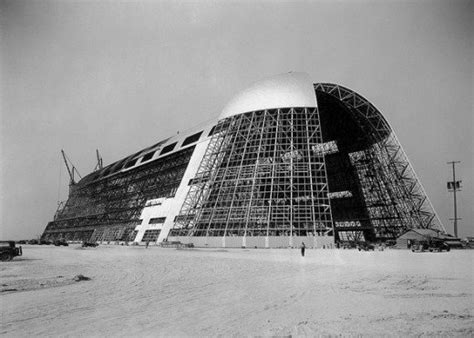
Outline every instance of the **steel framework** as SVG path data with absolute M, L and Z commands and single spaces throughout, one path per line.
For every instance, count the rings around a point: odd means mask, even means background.
M 313 85 L 321 108 L 290 108 L 256 111 L 229 117 L 219 122 L 195 177 L 190 183 L 190 189 L 169 236 L 297 236 L 333 234 L 336 240 L 391 240 L 410 228 L 430 228 L 445 231 L 394 132 L 378 110 L 362 96 L 344 87 L 332 84 L 322 83 Z M 331 126 L 331 117 L 337 110 L 343 121 Z
M 365 149 L 349 154 L 350 160 L 358 176 L 370 223 L 376 238 L 395 238 L 407 229 L 416 228 L 431 228 L 446 232 L 427 196 L 401 145 L 391 127 L 378 110 L 364 98 L 353 91 L 338 85 L 325 83 L 314 84 L 316 94 L 325 93 L 335 98 L 345 106 L 352 117 L 363 131 L 372 145 Z M 339 231 L 343 230 L 342 226 Z
M 170 236 L 303 236 L 331 231 L 332 223 L 324 158 L 324 154 L 314 149 L 322 140 L 319 117 L 317 108 L 306 107 L 257 111 L 230 117 L 220 122 L 217 126 L 196 176 L 191 183 L 191 187 Z
M 173 237 L 190 236 L 201 237 L 207 244 L 208 237 L 223 237 L 237 237 L 232 242 L 245 244 L 247 240 L 256 243 L 260 237 L 289 237 L 291 246 L 293 237 L 311 236 L 332 235 L 336 241 L 353 240 L 386 240 L 395 238 L 410 228 L 428 228 L 445 231 L 394 132 L 382 115 L 371 103 L 357 93 L 336 84 L 318 83 L 313 86 L 319 107 L 299 107 L 259 110 L 231 116 L 220 121 L 211 133 L 208 145 L 195 176 L 189 181 L 189 190 L 168 236 Z M 47 225 L 43 238 L 53 239 L 105 241 L 129 241 L 136 237 L 135 227 L 141 223 L 140 214 L 148 200 L 164 197 L 173 197 L 181 183 L 194 151 L 194 145 L 164 157 L 152 160 L 153 154 L 166 140 L 85 176 L 80 182 L 71 181 L 69 198 L 58 210 L 53 221 Z M 155 240 L 160 232 L 155 229 L 148 229 L 144 240 Z M 140 157 L 140 166 L 135 166 Z M 164 148 L 174 147 L 175 143 Z
M 69 240 L 114 241 L 120 240 L 125 241 L 132 241 L 136 234 L 134 230 L 136 225 L 141 223 L 140 214 L 147 200 L 162 197 L 173 197 L 181 181 L 195 147 L 190 147 L 183 150 L 134 169 L 102 178 L 94 179 L 87 177 L 77 184 L 72 186 L 69 197 L 63 208 L 57 212 L 55 219 L 47 225 L 43 238 L 52 240 L 60 238 Z M 101 173 L 93 173 L 94 177 Z M 133 157 L 127 160 L 132 161 Z

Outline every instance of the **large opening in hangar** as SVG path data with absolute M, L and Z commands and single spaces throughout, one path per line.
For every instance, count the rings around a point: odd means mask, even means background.
M 349 154 L 369 148 L 373 142 L 363 128 L 368 129 L 369 125 L 361 126 L 347 106 L 342 103 L 336 98 L 326 93 L 316 92 L 317 96 L 323 142 L 327 144 L 334 144 L 333 151 L 325 152 L 325 160 L 332 216 L 336 239 L 342 241 L 374 239 L 374 235 L 362 191 L 361 183 L 358 177 L 356 167 L 352 164 Z

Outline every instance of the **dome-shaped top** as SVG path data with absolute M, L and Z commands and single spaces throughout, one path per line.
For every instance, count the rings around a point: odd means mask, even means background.
M 308 74 L 299 72 L 291 72 L 271 77 L 257 82 L 241 92 L 232 99 L 225 107 L 220 115 L 219 119 L 223 119 L 232 116 L 252 111 L 278 108 L 301 107 L 317 107 L 316 96 L 310 76 Z

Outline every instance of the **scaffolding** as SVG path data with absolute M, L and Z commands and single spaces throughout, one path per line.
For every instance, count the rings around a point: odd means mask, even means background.
M 323 93 L 334 98 L 343 104 L 347 112 L 363 133 L 366 146 L 362 149 L 349 153 L 350 163 L 357 177 L 359 192 L 363 202 L 358 204 L 358 209 L 365 208 L 365 219 L 359 219 L 362 229 L 374 229 L 364 234 L 366 238 L 383 240 L 395 238 L 408 229 L 417 228 L 430 228 L 446 232 L 424 190 L 393 130 L 381 114 L 373 105 L 360 95 L 337 84 L 315 84 L 316 95 L 321 95 Z M 346 229 L 337 226 L 338 231 L 355 231 L 354 227 Z M 361 224 L 365 223 L 365 227 Z
M 319 108 L 285 108 L 256 111 L 229 117 L 218 123 L 196 175 L 190 182 L 190 189 L 170 233 L 172 237 L 189 236 L 204 237 L 291 236 L 334 235 L 336 241 L 354 240 L 383 241 L 395 238 L 410 228 L 430 228 L 445 231 L 392 129 L 377 109 L 360 95 L 344 87 L 331 84 L 314 84 Z
M 359 94 L 336 84 L 319 83 L 314 85 L 318 107 L 289 107 L 253 111 L 228 117 L 218 122 L 211 132 L 209 142 L 195 175 L 188 183 L 189 188 L 168 237 L 199 237 L 206 242 L 208 237 L 221 237 L 225 246 L 225 237 L 236 237 L 228 242 L 245 244 L 249 237 L 264 237 L 268 248 L 268 238 L 289 237 L 290 246 L 294 237 L 312 236 L 316 244 L 316 237 L 328 235 L 339 241 L 353 240 L 380 241 L 394 239 L 406 230 L 417 228 L 445 231 L 393 130 L 378 110 Z M 147 201 L 164 197 L 173 198 L 185 172 L 194 150 L 192 146 L 158 159 L 150 160 L 162 142 L 90 174 L 77 183 L 71 185 L 68 201 L 59 207 L 54 219 L 46 228 L 42 238 L 53 239 L 107 241 L 122 241 L 133 240 L 137 233 L 134 228 L 141 223 L 140 214 Z M 147 232 L 145 239 L 154 239 L 160 233 L 155 229 Z M 175 146 L 176 142 L 164 148 L 170 150 Z M 257 243 L 260 239 L 254 238 L 248 242 Z M 141 157 L 140 166 L 134 166 Z M 279 239 L 274 243 L 287 243 Z
M 332 231 L 332 223 L 324 156 L 316 147 L 322 140 L 318 109 L 305 107 L 257 111 L 230 117 L 220 122 L 209 144 L 195 178 L 191 182 L 191 188 L 169 236 L 305 236 Z
M 124 172 L 119 170 L 114 174 L 104 177 L 104 170 L 100 173 L 92 173 L 97 179 L 86 177 L 78 183 L 72 186 L 68 200 L 57 213 L 54 220 L 47 225 L 43 238 L 51 240 L 58 239 L 89 241 L 133 241 L 136 235 L 135 227 L 142 222 L 139 218 L 147 200 L 165 197 L 169 198 L 173 197 L 181 181 L 194 149 L 193 146 Z M 132 157 L 127 161 L 134 161 Z M 125 162 L 120 166 L 126 166 Z

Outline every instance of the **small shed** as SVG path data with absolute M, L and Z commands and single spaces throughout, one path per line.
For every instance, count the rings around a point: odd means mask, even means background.
M 444 239 L 445 235 L 435 230 L 431 229 L 411 229 L 406 232 L 397 238 L 396 245 L 397 248 L 402 248 L 406 249 L 411 247 L 411 245 L 418 241 L 428 241 L 433 238 L 438 239 Z

